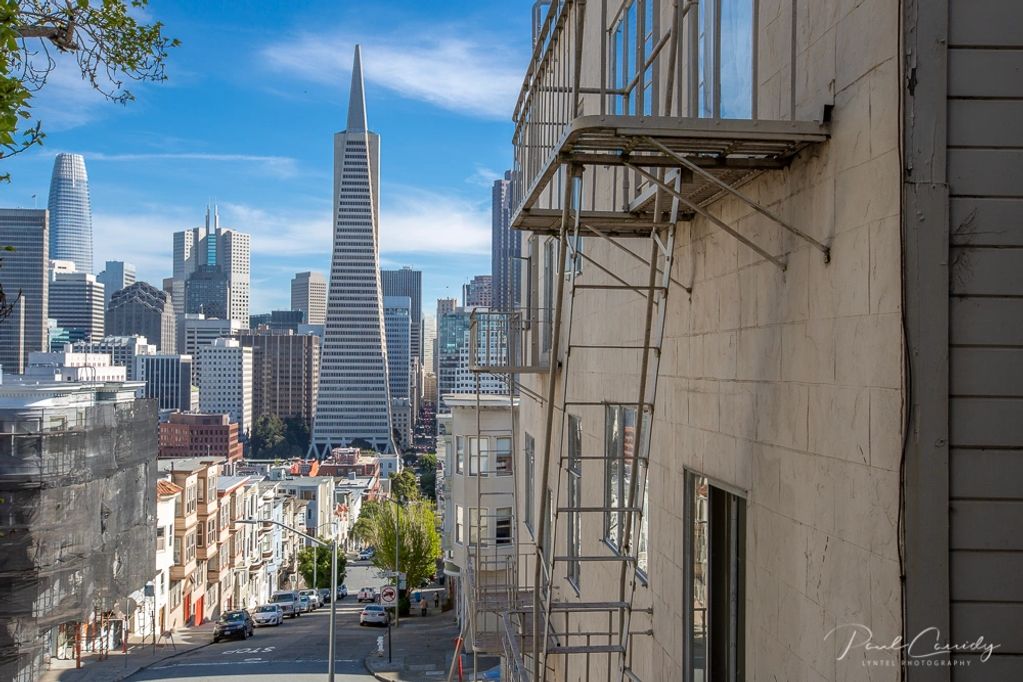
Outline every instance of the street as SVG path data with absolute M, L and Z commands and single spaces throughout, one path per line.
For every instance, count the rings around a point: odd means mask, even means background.
M 283 625 L 257 628 L 253 637 L 247 640 L 226 640 L 161 662 L 132 676 L 128 680 L 193 680 L 200 679 L 239 680 L 263 679 L 314 680 L 322 681 L 327 670 L 327 638 L 330 610 L 329 604 L 294 619 L 286 619 Z M 363 665 L 363 658 L 376 648 L 376 638 L 387 633 L 386 628 L 360 627 L 358 623 L 361 607 L 356 600 L 357 589 L 367 586 L 378 587 L 386 582 L 377 570 L 366 562 L 349 562 L 346 583 L 351 595 L 337 603 L 336 651 L 336 671 L 338 680 L 373 680 Z

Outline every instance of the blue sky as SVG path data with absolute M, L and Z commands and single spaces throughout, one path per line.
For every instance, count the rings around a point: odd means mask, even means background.
M 53 155 L 61 150 L 86 154 L 93 206 L 96 269 L 108 258 L 136 263 L 140 277 L 158 286 L 171 269 L 171 232 L 201 224 L 206 201 L 215 200 L 220 207 L 222 225 L 253 234 L 252 312 L 289 307 L 289 281 L 294 272 L 310 269 L 329 272 L 332 135 L 344 127 L 353 46 L 362 44 L 370 127 L 381 135 L 381 257 L 384 268 L 411 265 L 424 271 L 424 311 L 432 311 L 436 297 L 458 294 L 460 284 L 474 274 L 490 273 L 490 184 L 511 162 L 511 113 L 528 57 L 530 0 L 499 2 L 380 0 L 372 2 L 288 2 L 264 0 L 153 1 L 146 12 L 164 22 L 168 33 L 184 44 L 171 52 L 166 83 L 135 86 L 136 101 L 122 107 L 104 100 L 81 82 L 72 64 L 60 64 L 33 108 L 47 133 L 45 146 L 3 163 L 14 179 L 0 189 L 0 206 L 45 205 Z

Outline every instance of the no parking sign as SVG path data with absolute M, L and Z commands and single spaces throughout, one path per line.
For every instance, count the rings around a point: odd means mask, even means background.
M 381 588 L 380 597 L 380 603 L 384 606 L 396 606 L 397 602 L 397 589 L 393 586 L 385 586 Z

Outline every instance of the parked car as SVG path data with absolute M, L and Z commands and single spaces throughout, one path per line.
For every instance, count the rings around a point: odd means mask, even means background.
M 322 606 L 318 591 L 314 589 L 304 589 L 299 592 L 300 596 L 304 596 L 309 599 L 311 610 L 314 610 Z
M 222 638 L 238 637 L 245 640 L 253 634 L 255 625 L 253 620 L 247 611 L 240 610 L 226 612 L 216 621 L 213 637 L 213 642 L 217 644 Z
M 272 625 L 277 626 L 283 624 L 284 613 L 280 604 L 272 603 L 258 606 L 253 615 L 253 619 L 256 625 Z
M 302 613 L 299 603 L 299 596 L 297 592 L 293 591 L 278 591 L 273 594 L 271 598 L 270 603 L 279 605 L 284 615 L 290 618 L 294 618 L 298 616 Z
M 375 555 L 375 548 L 365 548 L 359 552 L 359 560 L 371 560 Z
M 376 599 L 376 589 L 372 587 L 364 587 L 360 589 L 358 596 L 358 603 L 369 602 L 374 602 Z
M 320 600 L 321 604 L 327 604 L 331 602 L 331 592 L 330 588 L 320 588 L 318 592 L 318 596 Z
M 300 594 L 298 598 L 298 607 L 300 613 L 308 613 L 313 610 L 312 603 L 308 595 Z
M 338 599 L 343 599 L 347 598 L 348 594 L 348 589 L 346 585 L 342 584 L 337 588 Z
M 363 608 L 360 614 L 360 626 L 368 624 L 377 624 L 385 626 L 389 625 L 390 616 L 386 610 L 381 605 L 371 604 Z

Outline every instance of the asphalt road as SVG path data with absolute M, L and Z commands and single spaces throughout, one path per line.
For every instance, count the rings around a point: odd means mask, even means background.
M 270 680 L 323 681 L 327 670 L 327 654 L 330 607 L 326 605 L 317 610 L 293 619 L 286 619 L 283 625 L 257 628 L 255 635 L 247 640 L 226 640 L 158 663 L 131 676 L 127 680 L 176 680 L 194 682 L 201 680 Z M 336 672 L 338 681 L 364 681 L 374 679 L 364 668 L 363 658 L 376 648 L 376 637 L 387 634 L 385 628 L 359 627 L 358 615 L 361 608 L 354 597 L 361 586 L 381 586 L 385 582 L 376 569 L 363 562 L 350 562 L 346 582 L 351 595 L 338 603 L 336 629 Z

